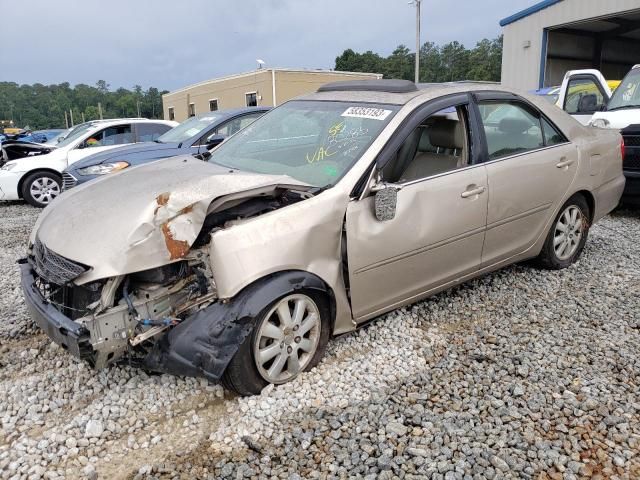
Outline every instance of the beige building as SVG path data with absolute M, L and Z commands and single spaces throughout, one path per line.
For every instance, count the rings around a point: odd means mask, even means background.
M 640 0 L 543 0 L 502 20 L 500 24 L 503 28 L 502 84 L 526 90 L 560 85 L 567 70 L 593 68 L 600 69 L 607 79 L 620 80 L 634 64 L 640 63 Z
M 337 81 L 372 79 L 382 79 L 382 74 L 346 72 L 323 70 L 260 69 L 255 71 L 209 80 L 185 87 L 163 95 L 163 103 L 164 119 L 182 121 L 191 116 L 211 111 L 249 106 L 275 106 L 297 96 L 315 91 L 320 86 L 326 83 Z

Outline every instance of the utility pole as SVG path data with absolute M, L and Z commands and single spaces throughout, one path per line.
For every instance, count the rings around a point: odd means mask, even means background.
M 420 12 L 421 0 L 414 0 L 416 8 L 416 39 L 415 62 L 415 84 L 419 83 L 419 66 L 420 44 Z
M 67 115 L 67 111 L 64 111 L 65 127 L 67 130 L 69 127 L 68 119 Z
M 101 102 L 98 102 L 98 105 L 99 117 L 101 121 L 103 118 L 103 116 Z
M 137 108 L 138 118 L 142 117 L 141 116 L 140 107 L 140 103 L 138 99 L 137 101 Z
M 72 109 L 70 109 L 70 118 L 72 128 L 74 126 L 73 113 Z

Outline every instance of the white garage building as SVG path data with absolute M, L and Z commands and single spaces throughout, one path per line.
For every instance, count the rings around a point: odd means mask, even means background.
M 502 66 L 502 84 L 526 90 L 559 85 L 567 69 L 596 68 L 602 71 L 605 77 L 612 80 L 621 79 L 634 64 L 640 63 L 640 0 L 545 0 L 502 20 L 499 24 L 503 27 L 504 39 Z

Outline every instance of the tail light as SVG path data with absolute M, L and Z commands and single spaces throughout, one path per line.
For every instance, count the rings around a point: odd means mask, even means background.
M 625 155 L 625 146 L 624 139 L 622 136 L 620 146 L 621 155 L 621 157 L 624 161 Z

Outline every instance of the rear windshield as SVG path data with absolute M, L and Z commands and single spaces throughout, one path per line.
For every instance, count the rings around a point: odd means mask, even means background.
M 371 144 L 399 109 L 396 105 L 343 102 L 311 101 L 291 101 L 269 112 L 229 139 L 214 151 L 209 161 L 231 168 L 259 173 L 288 175 L 296 179 L 315 186 L 322 187 L 334 185 L 351 167 Z

